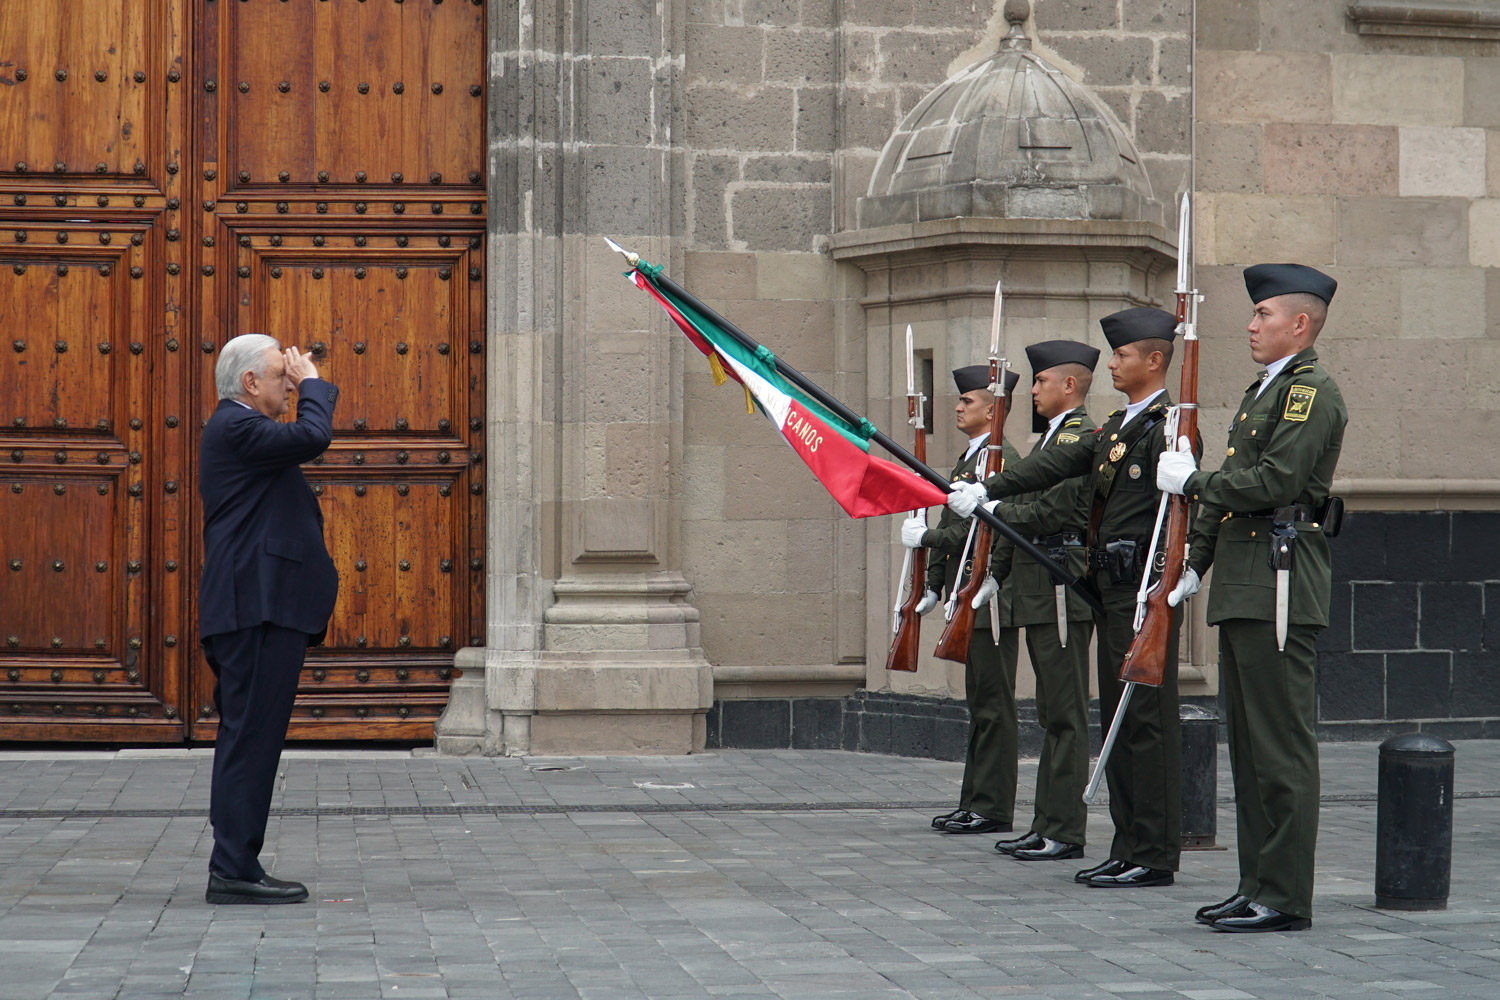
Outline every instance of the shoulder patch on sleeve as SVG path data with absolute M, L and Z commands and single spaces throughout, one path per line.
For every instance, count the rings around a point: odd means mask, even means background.
M 1059 444 L 1067 444 L 1074 443 L 1080 440 L 1079 435 L 1065 432 L 1060 432 L 1056 439 Z
M 1317 391 L 1316 388 L 1298 384 L 1293 384 L 1289 389 L 1283 413 L 1282 418 L 1289 421 L 1306 421 L 1310 414 Z
M 1315 370 L 1316 365 L 1311 363 L 1294 369 L 1294 374 L 1298 374 L 1309 371 Z

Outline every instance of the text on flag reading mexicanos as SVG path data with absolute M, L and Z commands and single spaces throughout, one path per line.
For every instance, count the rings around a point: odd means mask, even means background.
M 805 419 L 794 409 L 789 409 L 787 420 L 787 430 L 790 435 L 795 437 L 804 443 L 810 452 L 816 452 L 823 439 L 816 425 Z

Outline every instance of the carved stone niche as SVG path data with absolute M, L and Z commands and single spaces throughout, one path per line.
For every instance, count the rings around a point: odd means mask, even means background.
M 886 142 L 866 195 L 856 203 L 857 228 L 831 237 L 832 255 L 863 270 L 869 413 L 878 424 L 897 428 L 905 423 L 904 330 L 912 325 L 915 349 L 933 366 L 933 464 L 945 469 L 960 444 L 946 409 L 953 393 L 949 370 L 986 361 L 995 284 L 1000 280 L 1005 294 L 1002 351 L 1022 373 L 1022 387 L 1030 386 L 1023 346 L 1047 339 L 1087 340 L 1110 355 L 1097 320 L 1123 308 L 1167 303 L 1177 248 L 1162 222 L 1164 211 L 1128 135 L 1102 100 L 1035 54 L 1021 27 L 1030 15 L 1028 2 L 1009 0 L 1004 13 L 1012 26 L 999 51 L 944 82 L 918 104 Z M 893 568 L 881 554 L 891 548 L 884 537 L 871 542 L 867 562 L 867 644 L 873 650 L 888 645 Z M 903 690 L 950 688 L 942 661 L 924 661 L 917 674 L 895 679 Z M 1032 417 L 1024 395 L 1013 408 L 1006 430 L 1025 454 Z M 1102 414 L 1117 404 L 1101 359 L 1091 409 Z M 881 661 L 869 663 L 867 687 L 892 687 Z

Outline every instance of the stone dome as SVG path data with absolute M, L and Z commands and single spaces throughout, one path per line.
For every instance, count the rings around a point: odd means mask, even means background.
M 885 143 L 866 196 L 857 202 L 859 228 L 963 217 L 1148 221 L 1160 222 L 1162 211 L 1133 143 L 1108 107 L 1088 90 L 1035 54 L 1021 27 L 1029 14 L 1029 2 L 1009 0 L 1004 11 L 1011 27 L 998 52 L 942 83 L 916 106 Z

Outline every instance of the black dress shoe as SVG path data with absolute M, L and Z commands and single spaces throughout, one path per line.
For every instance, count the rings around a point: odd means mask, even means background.
M 1025 849 L 1034 849 L 1043 846 L 1044 839 L 1041 835 L 1034 832 L 1030 832 L 1025 835 L 1016 839 L 998 841 L 995 845 L 995 850 L 1003 854 L 1013 854 L 1016 850 Z
M 212 904 L 278 904 L 302 902 L 308 898 L 308 890 L 303 884 L 274 878 L 267 874 L 257 881 L 230 879 L 210 872 L 205 900 Z
M 976 814 L 964 809 L 958 809 L 950 813 L 932 818 L 932 827 L 942 833 L 949 822 L 966 822 L 972 819 L 982 818 Z
M 1096 866 L 1077 872 L 1074 877 L 1075 882 L 1084 883 L 1093 876 L 1103 874 L 1117 874 L 1131 867 L 1129 863 L 1118 859 L 1110 859 Z
M 1166 886 L 1174 884 L 1174 875 L 1171 871 L 1155 869 L 1143 866 L 1127 864 L 1123 870 L 1113 874 L 1102 873 L 1089 877 L 1085 882 L 1088 886 L 1105 888 Z
M 943 832 L 953 834 L 978 834 L 998 832 L 1010 832 L 1012 828 L 1010 823 L 1003 823 L 972 812 L 966 812 L 963 816 L 947 821 L 939 829 Z
M 1042 861 L 1075 859 L 1083 856 L 1083 845 L 1070 844 L 1043 837 L 1041 846 L 1033 849 L 1019 849 L 1013 852 L 1011 856 L 1018 861 Z
M 1250 900 L 1245 908 L 1243 914 L 1221 917 L 1211 924 L 1214 930 L 1244 933 L 1305 930 L 1311 926 L 1311 919 L 1306 917 L 1298 917 L 1272 909 Z
M 1211 924 L 1218 919 L 1228 916 L 1238 916 L 1251 902 L 1248 897 L 1239 894 L 1235 894 L 1222 902 L 1208 906 L 1203 907 L 1196 911 L 1195 918 L 1199 923 Z
M 960 808 L 932 818 L 931 824 L 934 829 L 940 829 L 945 822 L 959 817 L 960 814 L 966 812 Z

